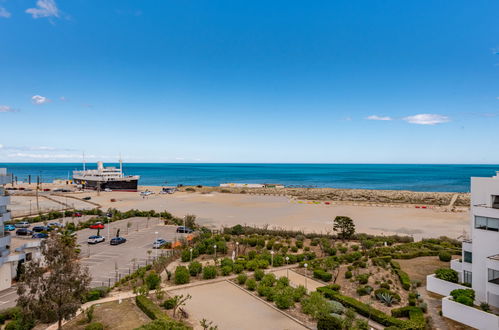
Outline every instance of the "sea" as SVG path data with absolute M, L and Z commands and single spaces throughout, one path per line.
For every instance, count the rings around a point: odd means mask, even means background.
M 219 164 L 211 163 L 207 164 L 195 163 L 123 163 L 124 174 L 131 175 L 141 175 L 139 185 L 161 186 L 192 185 L 217 186 L 222 183 L 274 183 L 295 187 L 315 187 L 400 190 L 446 192 L 470 192 L 470 177 L 492 177 L 499 169 L 499 165 L 447 165 L 415 164 L 283 164 L 241 163 Z M 13 174 L 20 181 L 27 182 L 29 174 L 34 182 L 39 175 L 42 182 L 51 182 L 55 179 L 64 179 L 71 178 L 72 170 L 82 170 L 82 163 L 0 163 L 0 168 L 6 167 L 8 172 Z M 87 164 L 87 169 L 96 168 L 96 164 Z M 119 166 L 119 164 L 106 163 L 105 166 Z

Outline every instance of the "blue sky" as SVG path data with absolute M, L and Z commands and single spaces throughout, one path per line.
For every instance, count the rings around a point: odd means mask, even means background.
M 84 150 L 88 161 L 117 160 L 119 153 L 127 162 L 316 162 L 341 163 L 499 163 L 499 54 L 499 1 L 366 1 L 180 1 L 0 0 L 0 162 L 79 161 Z

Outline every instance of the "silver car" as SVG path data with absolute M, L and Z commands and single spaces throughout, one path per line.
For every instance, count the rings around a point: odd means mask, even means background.
M 153 244 L 153 248 L 158 249 L 165 245 L 167 243 L 169 243 L 164 239 L 158 239 L 156 240 L 155 240 Z
M 30 224 L 30 223 L 26 221 L 23 221 L 15 223 L 15 227 L 18 228 L 29 228 Z

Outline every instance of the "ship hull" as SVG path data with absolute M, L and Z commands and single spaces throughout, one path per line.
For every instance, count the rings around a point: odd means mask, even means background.
M 75 184 L 81 185 L 83 189 L 97 190 L 101 190 L 110 189 L 114 191 L 138 191 L 138 180 L 133 179 L 131 180 L 122 180 L 102 181 L 86 180 L 73 178 Z

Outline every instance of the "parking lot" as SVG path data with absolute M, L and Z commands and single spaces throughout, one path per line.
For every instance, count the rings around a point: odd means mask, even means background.
M 105 237 L 105 242 L 92 245 L 87 244 L 88 237 L 97 234 L 98 230 L 94 229 L 85 229 L 77 232 L 77 241 L 81 249 L 81 264 L 88 267 L 92 279 L 91 287 L 114 285 L 116 281 L 132 272 L 137 268 L 151 262 L 154 257 L 166 252 L 166 250 L 151 248 L 155 238 L 161 238 L 170 241 L 180 240 L 184 235 L 176 233 L 177 226 L 166 226 L 156 218 L 151 219 L 136 217 L 105 224 L 105 228 L 100 230 L 100 235 Z M 17 298 L 14 287 L 0 292 L 0 310 L 14 305 Z M 29 237 L 16 237 L 13 231 L 12 236 L 12 250 L 30 241 L 36 240 Z M 124 244 L 113 246 L 109 244 L 110 238 L 115 237 L 119 228 L 120 236 L 128 239 Z M 50 221 L 63 223 L 89 220 L 90 216 L 84 216 L 79 218 L 67 218 Z M 31 224 L 30 229 L 34 226 L 44 224 Z
M 92 279 L 91 287 L 111 285 L 122 277 L 132 272 L 140 266 L 143 266 L 151 262 L 155 256 L 165 252 L 165 250 L 151 248 L 156 238 L 162 238 L 168 241 L 172 241 L 179 240 L 184 235 L 176 233 L 176 226 L 167 226 L 152 217 L 148 222 L 147 218 L 131 218 L 104 225 L 106 227 L 100 230 L 100 235 L 106 238 L 105 242 L 94 244 L 87 244 L 88 237 L 97 234 L 98 229 L 86 229 L 79 231 L 77 241 L 81 248 L 81 262 L 83 266 L 88 266 Z M 120 231 L 120 236 L 128 240 L 123 244 L 113 246 L 109 244 L 110 238 L 115 237 L 118 230 Z

